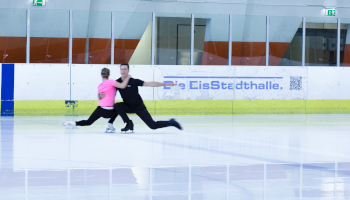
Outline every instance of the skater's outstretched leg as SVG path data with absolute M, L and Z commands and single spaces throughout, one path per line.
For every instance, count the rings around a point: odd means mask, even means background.
M 148 109 L 143 109 L 145 110 L 140 110 L 135 113 L 146 123 L 149 128 L 153 129 L 153 130 L 170 126 L 174 126 L 181 130 L 183 130 L 182 129 L 180 125 L 176 120 L 172 119 L 168 121 L 154 121 L 152 117 L 147 110 Z
M 84 120 L 78 121 L 76 122 L 76 126 L 90 126 L 92 124 L 102 116 L 100 116 L 94 113 L 87 119 L 89 120 Z

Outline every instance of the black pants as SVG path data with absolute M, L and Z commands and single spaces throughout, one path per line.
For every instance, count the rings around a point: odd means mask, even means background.
M 106 118 L 114 118 L 118 115 L 113 108 L 113 110 L 110 110 L 104 109 L 99 106 L 98 106 L 88 119 L 88 120 L 77 121 L 76 124 L 78 126 L 88 126 L 94 123 L 95 121 L 101 117 Z
M 129 122 L 130 120 L 127 115 L 126 113 L 135 113 L 146 123 L 148 127 L 152 129 L 156 129 L 166 127 L 171 126 L 170 122 L 168 121 L 154 121 L 149 113 L 146 108 L 140 109 L 136 109 L 132 108 L 123 102 L 119 103 L 116 103 L 114 106 L 115 111 L 120 115 L 124 122 L 125 123 Z M 113 123 L 115 119 L 117 116 L 113 117 L 109 120 L 109 123 Z

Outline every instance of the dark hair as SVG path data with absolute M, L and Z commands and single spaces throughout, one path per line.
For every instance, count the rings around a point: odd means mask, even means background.
M 119 66 L 121 67 L 122 65 L 126 65 L 128 68 L 129 71 L 129 64 L 127 63 L 123 63 Z
M 110 74 L 110 70 L 107 68 L 103 68 L 101 72 L 102 77 L 104 78 L 108 78 Z

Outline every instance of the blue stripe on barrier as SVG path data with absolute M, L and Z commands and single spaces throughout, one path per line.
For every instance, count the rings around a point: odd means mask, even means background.
M 2 64 L 2 70 L 1 89 L 1 116 L 13 116 L 14 114 L 14 64 Z

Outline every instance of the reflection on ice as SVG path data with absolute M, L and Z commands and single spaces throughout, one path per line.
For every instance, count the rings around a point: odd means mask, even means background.
M 216 197 L 223 199 L 227 197 L 263 199 L 276 199 L 281 198 L 296 199 L 300 197 L 311 197 L 318 198 L 328 196 L 349 196 L 345 191 L 349 190 L 350 176 L 350 163 L 305 163 L 301 164 L 277 163 L 263 164 L 245 165 L 192 166 L 145 167 L 103 168 L 35 170 L 29 169 L 20 169 L 9 172 L 0 172 L 0 192 L 10 199 L 14 192 L 18 195 L 33 197 L 37 196 L 46 197 L 55 194 L 65 194 L 69 197 L 82 197 L 91 195 L 120 196 L 126 199 L 135 199 L 153 196 L 163 196 L 172 199 L 180 197 L 186 198 L 190 196 L 195 199 L 209 199 Z
M 102 119 L 90 127 L 80 127 L 76 129 L 65 129 L 59 126 L 61 121 L 79 120 L 84 117 L 1 117 L 0 178 L 0 199 L 49 199 L 53 196 L 57 199 L 177 199 L 320 199 L 340 197 L 350 199 L 350 168 L 349 139 L 350 115 L 246 115 L 242 116 L 174 116 L 184 125 L 185 131 L 169 128 L 152 131 L 138 117 L 131 116 L 135 126 L 135 134 L 103 133 L 106 120 Z M 114 125 L 117 129 L 124 126 L 119 118 Z M 156 120 L 170 118 L 167 116 L 155 116 Z

